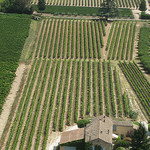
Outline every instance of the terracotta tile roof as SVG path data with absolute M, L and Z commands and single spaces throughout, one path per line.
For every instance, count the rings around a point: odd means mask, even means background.
M 89 142 L 95 140 L 100 139 L 108 143 L 112 143 L 112 125 L 113 127 L 112 121 L 111 119 L 105 116 L 98 116 L 100 117 L 96 117 L 91 121 L 92 122 L 88 124 L 85 129 L 85 142 Z
M 133 123 L 130 121 L 119 121 L 113 120 L 113 125 L 122 126 L 126 126 L 133 127 Z
M 61 136 L 60 143 L 61 144 L 67 143 L 73 141 L 84 139 L 84 128 L 79 128 L 81 129 L 77 129 L 69 131 L 63 132 Z

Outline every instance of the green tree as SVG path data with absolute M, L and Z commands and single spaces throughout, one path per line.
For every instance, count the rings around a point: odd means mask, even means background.
M 86 124 L 90 123 L 90 121 L 85 119 L 83 119 L 78 121 L 77 122 L 78 128 L 82 128 L 86 126 Z
M 131 136 L 132 139 L 131 146 L 132 147 L 131 150 L 150 150 L 150 139 L 148 139 L 147 131 L 146 130 L 144 126 L 140 123 L 139 126 L 139 128 L 134 130 L 133 134 Z
M 24 13 L 31 14 L 32 13 L 31 0 L 5 0 L 3 4 L 2 5 L 4 8 L 6 12 L 15 13 Z
M 141 0 L 141 3 L 139 9 L 141 11 L 146 11 L 147 7 L 146 9 L 146 1 L 145 0 Z
M 114 0 L 104 0 L 103 4 L 102 5 L 103 10 L 100 11 L 101 15 L 102 16 L 106 17 L 106 19 L 109 17 L 114 17 L 118 16 L 118 8 Z
M 45 10 L 45 0 L 39 0 L 38 5 L 38 9 L 41 10 Z

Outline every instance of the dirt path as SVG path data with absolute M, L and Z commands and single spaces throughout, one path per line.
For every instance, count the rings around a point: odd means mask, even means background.
M 16 97 L 17 93 L 19 90 L 21 82 L 24 72 L 26 68 L 25 64 L 19 64 L 19 67 L 17 69 L 15 75 L 16 73 L 16 76 L 12 84 L 11 89 L 8 96 L 7 95 L 6 101 L 3 106 L 3 110 L 0 116 L 0 138 L 1 138 L 3 131 L 5 127 L 11 111 L 12 106 Z
M 35 57 L 36 51 L 37 49 L 40 36 L 43 24 L 43 20 L 41 23 L 41 24 L 37 38 L 35 46 L 35 49 L 33 53 L 31 65 L 32 65 L 34 57 Z M 14 117 L 12 119 L 11 123 L 9 127 L 9 131 L 7 131 L 7 136 L 5 138 L 4 143 L 7 144 L 5 142 L 8 140 L 10 131 L 11 131 L 11 128 L 13 124 L 15 118 L 15 114 Z M 25 85 L 24 83 L 23 89 L 21 93 L 23 92 L 25 87 Z M 16 112 L 18 110 L 19 104 L 16 108 Z M 28 71 L 26 79 L 27 80 L 29 73 Z M 21 96 L 20 97 L 19 102 L 21 100 Z M 29 85 L 31 82 L 30 80 L 30 82 Z M 19 94 L 21 95 L 22 95 L 23 94 Z M 28 90 L 28 89 L 27 88 L 27 90 Z M 22 110 L 21 111 L 22 113 Z M 21 116 L 21 113 L 20 114 Z M 18 123 L 19 123 L 19 122 L 18 121 Z M 6 146 L 6 145 L 5 144 L 5 146 Z
M 24 121 L 22 126 L 22 130 L 21 131 L 18 139 L 17 146 L 16 148 L 19 149 L 19 146 L 22 140 L 22 136 L 25 135 L 23 136 L 29 137 L 32 126 L 32 121 L 33 121 L 36 108 L 37 104 L 38 104 L 38 100 L 40 92 L 37 93 L 34 105 L 32 111 L 32 115 L 30 120 L 29 127 L 27 130 L 27 132 L 28 133 L 24 134 L 24 130 L 26 125 L 28 121 L 29 116 L 32 104 L 33 104 L 34 95 L 39 81 L 38 82 L 38 78 L 41 72 L 41 71 L 40 69 L 38 76 L 37 74 L 36 82 L 35 80 L 34 85 L 35 85 L 32 90 L 33 94 L 30 98 L 30 100 L 27 110 L 26 115 L 27 115 L 23 121 Z M 43 79 L 46 66 L 46 64 L 44 67 L 42 76 L 40 82 L 39 89 L 41 89 L 41 87 Z M 26 141 L 27 143 L 28 139 L 27 137 L 24 144 L 25 147 L 26 145 Z M 41 62 L 41 67 L 42 69 L 43 62 Z

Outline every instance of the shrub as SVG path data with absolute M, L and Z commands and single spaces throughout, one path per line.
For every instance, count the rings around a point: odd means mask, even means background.
M 126 141 L 117 141 L 114 146 L 113 149 L 114 150 L 115 150 L 120 147 L 127 148 L 131 147 L 130 146 L 130 142 Z
M 45 0 L 39 0 L 38 5 L 38 9 L 41 10 L 45 10 Z
M 148 124 L 148 130 L 150 133 L 150 124 Z
M 115 150 L 125 150 L 125 148 L 123 147 L 119 147 Z
M 133 119 L 137 119 L 138 115 L 138 113 L 134 111 L 130 110 L 129 115 L 130 118 Z
M 78 127 L 81 128 L 85 127 L 86 125 L 86 124 L 90 123 L 90 121 L 85 119 L 81 120 L 80 119 L 77 123 Z

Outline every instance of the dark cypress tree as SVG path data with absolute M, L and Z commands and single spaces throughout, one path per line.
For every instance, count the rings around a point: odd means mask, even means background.
M 146 1 L 144 0 L 142 0 L 140 5 L 139 10 L 144 11 L 146 11 Z
M 39 10 L 45 10 L 45 0 L 39 0 L 38 5 Z
M 140 122 L 139 127 L 136 131 L 136 128 L 131 136 L 132 139 L 131 146 L 132 147 L 131 150 L 150 150 L 150 139 L 148 139 L 147 131 L 146 130 L 144 126 L 143 126 Z

